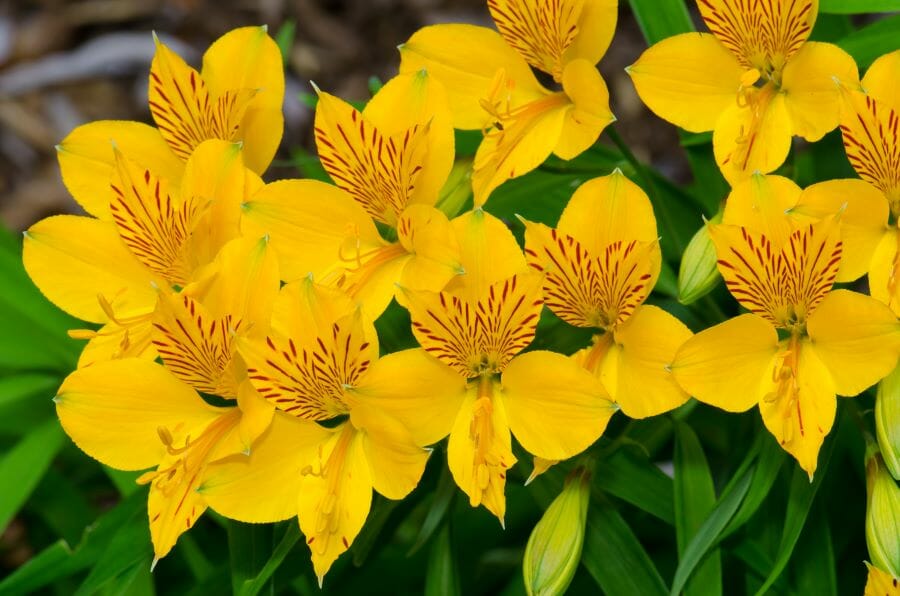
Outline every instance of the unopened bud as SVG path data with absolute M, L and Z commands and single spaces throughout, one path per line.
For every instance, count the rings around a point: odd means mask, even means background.
M 527 544 L 523 562 L 525 587 L 529 595 L 541 595 L 562 594 L 572 581 L 580 560 L 584 537 L 590 493 L 590 471 L 580 466 L 570 474 L 562 491 L 550 505 L 534 528 Z
M 875 410 L 876 431 L 877 439 L 885 464 L 894 479 L 900 480 L 900 365 L 894 371 L 880 382 L 878 387 Z
M 685 305 L 689 305 L 710 292 L 721 278 L 717 268 L 717 259 L 716 250 L 709 233 L 708 225 L 721 223 L 723 213 L 719 212 L 713 219 L 703 225 L 695 234 L 685 249 L 680 266 L 678 278 L 678 301 Z
M 873 445 L 869 450 L 866 463 L 867 487 L 866 537 L 870 560 L 878 568 L 889 573 L 894 577 L 900 577 L 900 534 L 897 530 L 900 526 L 900 489 L 886 468 L 877 447 Z
M 471 159 L 458 159 L 453 166 L 446 182 L 440 192 L 436 207 L 442 211 L 451 219 L 460 213 L 467 200 L 472 197 L 471 177 L 473 164 Z

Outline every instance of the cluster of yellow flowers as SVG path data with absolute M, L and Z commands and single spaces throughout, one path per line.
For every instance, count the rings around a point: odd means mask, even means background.
M 230 31 L 208 49 L 199 73 L 158 41 L 150 72 L 149 105 L 156 127 L 133 122 L 98 121 L 75 129 L 58 147 L 64 183 L 90 216 L 61 215 L 42 220 L 25 233 L 24 261 L 31 278 L 51 301 L 99 329 L 71 332 L 89 342 L 54 401 L 64 429 L 83 451 L 115 469 L 147 471 L 138 482 L 150 484 L 148 512 L 156 559 L 164 557 L 207 507 L 236 520 L 262 523 L 298 517 L 320 582 L 335 559 L 348 549 L 367 519 L 373 492 L 399 500 L 416 487 L 433 445 L 449 436 L 446 455 L 454 480 L 471 501 L 504 520 L 506 471 L 516 463 L 511 436 L 534 458 L 534 475 L 591 447 L 619 408 L 632 419 L 658 415 L 695 398 L 728 411 L 744 411 L 758 403 L 765 426 L 811 476 L 835 415 L 836 395 L 856 395 L 893 371 L 900 355 L 900 230 L 899 52 L 878 59 L 860 83 L 854 60 L 834 45 L 806 41 L 818 13 L 816 0 L 770 1 L 698 0 L 709 33 L 680 35 L 653 46 L 628 70 L 640 95 L 656 114 L 690 131 L 712 131 L 716 160 L 732 187 L 720 224 L 705 226 L 729 292 L 749 311 L 695 335 L 669 312 L 644 303 L 657 281 L 662 259 L 654 213 L 647 195 L 619 171 L 586 182 L 574 192 L 555 228 L 524 220 L 524 248 L 490 211 L 489 197 L 501 183 L 535 169 L 552 154 L 566 160 L 581 154 L 613 120 L 605 84 L 596 67 L 616 29 L 617 0 L 487 0 L 497 30 L 461 24 L 425 27 L 400 46 L 401 70 L 361 110 L 319 89 L 314 132 L 320 158 L 334 185 L 312 180 L 261 181 L 281 140 L 284 81 L 280 52 L 263 27 Z M 824 182 L 803 190 L 785 178 L 767 175 L 786 159 L 793 134 L 813 142 L 840 124 L 850 160 L 863 179 Z M 472 168 L 473 209 L 460 215 L 444 212 L 439 201 L 454 164 L 454 128 L 484 131 Z M 528 348 L 544 306 L 570 325 L 597 330 L 590 345 L 571 356 Z M 373 323 L 394 299 L 408 311 L 418 347 L 383 355 Z M 896 428 L 879 432 L 889 466 L 898 475 Z M 868 274 L 871 296 L 831 287 Z

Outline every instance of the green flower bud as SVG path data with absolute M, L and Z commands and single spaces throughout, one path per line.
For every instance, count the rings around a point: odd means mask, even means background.
M 523 570 L 526 590 L 529 595 L 541 595 L 562 594 L 570 584 L 580 561 L 585 531 L 587 512 L 590 494 L 590 471 L 579 466 L 569 476 L 562 491 L 550 505 L 534 528 L 527 544 L 523 562 Z
M 704 224 L 695 234 L 685 249 L 680 266 L 678 280 L 678 301 L 685 305 L 689 305 L 710 292 L 721 278 L 717 268 L 717 259 L 716 250 L 709 234 L 708 224 L 721 224 L 722 214 L 721 210 L 709 222 Z
M 900 487 L 889 473 L 877 448 L 873 446 L 868 455 L 866 465 L 868 500 L 866 518 L 866 537 L 870 559 L 875 566 L 889 573 L 894 577 L 900 577 L 900 535 L 897 530 L 900 525 Z
M 880 382 L 878 387 L 875 410 L 876 431 L 878 443 L 887 468 L 895 479 L 900 480 L 900 365 L 894 371 Z
M 446 181 L 440 192 L 436 207 L 447 215 L 450 220 L 461 212 L 465 204 L 472 196 L 471 176 L 473 163 L 472 159 L 458 159 L 454 164 Z

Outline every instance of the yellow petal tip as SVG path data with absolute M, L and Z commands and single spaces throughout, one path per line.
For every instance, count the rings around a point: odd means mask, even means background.
M 314 81 L 310 80 L 309 82 L 311 86 L 314 90 L 317 95 L 321 95 L 321 90 L 317 84 Z
M 152 574 L 160 559 L 159 557 L 155 556 L 151 564 L 150 571 Z

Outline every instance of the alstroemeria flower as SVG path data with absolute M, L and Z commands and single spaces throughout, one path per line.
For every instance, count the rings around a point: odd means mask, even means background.
M 443 88 L 426 73 L 418 72 L 393 78 L 375 95 L 362 112 L 334 96 L 320 91 L 316 114 L 316 139 L 321 162 L 338 187 L 311 180 L 283 180 L 268 185 L 244 205 L 243 231 L 253 234 L 269 234 L 279 255 L 284 279 L 291 282 L 311 274 L 317 281 L 342 289 L 365 308 L 372 318 L 379 316 L 393 298 L 397 281 L 412 287 L 438 290 L 459 272 L 458 251 L 447 217 L 434 206 L 453 164 L 453 133 Z M 379 232 L 376 224 L 387 226 L 393 239 L 387 241 Z
M 900 50 L 881 57 L 871 65 L 861 83 L 866 95 L 853 89 L 845 92 L 845 104 L 841 122 L 841 130 L 848 159 L 862 179 L 874 186 L 882 196 L 878 210 L 890 212 L 891 225 L 887 225 L 886 214 L 871 259 L 866 265 L 871 295 L 891 307 L 895 314 L 900 315 L 900 229 L 896 226 L 900 220 L 900 135 L 897 130 L 900 117 L 900 91 L 896 82 L 900 72 Z
M 391 499 L 402 499 L 417 485 L 430 452 L 416 445 L 405 426 L 373 404 L 369 397 L 355 393 L 356 386 L 372 385 L 371 379 L 391 379 L 392 383 L 379 383 L 377 394 L 390 401 L 407 391 L 441 400 L 444 392 L 461 393 L 464 383 L 417 349 L 379 357 L 378 339 L 374 328 L 349 296 L 306 279 L 283 286 L 275 305 L 271 333 L 263 338 L 242 341 L 239 350 L 247 364 L 250 382 L 269 403 L 298 420 L 315 421 L 335 420 L 339 423 L 328 428 L 317 425 L 316 447 L 312 452 L 296 452 L 297 439 L 288 428 L 275 429 L 259 441 L 248 459 L 234 458 L 215 467 L 200 490 L 212 507 L 231 518 L 251 522 L 275 521 L 296 514 L 312 555 L 312 562 L 320 583 L 336 558 L 350 547 L 368 515 L 373 489 Z M 416 383 L 422 375 L 433 380 L 433 385 Z
M 425 352 L 455 377 L 454 383 L 465 383 L 466 391 L 438 391 L 443 385 L 432 379 L 427 390 L 403 400 L 374 399 L 374 403 L 396 414 L 411 430 L 418 444 L 430 445 L 449 434 L 448 463 L 457 485 L 469 496 L 471 506 L 483 505 L 503 522 L 505 514 L 505 482 L 508 469 L 517 461 L 511 450 L 511 433 L 530 454 L 548 460 L 564 460 L 583 451 L 598 438 L 616 409 L 599 380 L 566 356 L 542 350 L 519 354 L 532 341 L 543 304 L 540 275 L 528 272 L 526 262 L 513 236 L 502 222 L 479 209 L 452 220 L 459 239 L 466 274 L 456 277 L 444 292 L 405 290 L 405 297 L 412 321 L 413 332 Z M 364 384 L 358 390 L 363 396 L 372 393 Z
M 833 44 L 807 41 L 817 17 L 818 0 L 775 0 L 763 2 L 745 2 L 741 0 L 697 0 L 698 8 L 711 33 L 685 33 L 664 40 L 650 47 L 628 71 L 642 100 L 660 117 L 691 132 L 713 131 L 713 143 L 716 160 L 726 179 L 732 184 L 756 171 L 771 172 L 783 163 L 789 152 L 792 134 L 814 142 L 838 125 L 840 106 L 839 83 L 849 84 L 858 82 L 858 70 L 852 57 Z
M 534 2 L 530 0 L 488 0 L 488 7 L 498 31 L 473 25 L 447 24 L 424 27 L 401 46 L 401 72 L 413 72 L 424 68 L 446 86 L 456 128 L 487 131 L 475 157 L 472 181 L 476 207 L 484 204 L 493 190 L 505 181 L 533 170 L 552 154 L 570 160 L 592 145 L 605 127 L 615 120 L 609 109 L 608 90 L 595 65 L 604 54 L 614 33 L 617 16 L 617 0 L 564 0 L 553 2 Z M 548 74 L 561 89 L 552 92 L 538 82 L 531 68 Z
M 181 534 L 190 528 L 208 505 L 197 490 L 210 463 L 235 454 L 244 459 L 273 420 L 274 408 L 259 396 L 246 378 L 246 370 L 235 359 L 234 341 L 256 329 L 264 332 L 279 283 L 276 262 L 265 241 L 236 240 L 226 246 L 203 280 L 186 287 L 181 294 L 171 295 L 161 288 L 159 298 L 162 303 L 153 320 L 154 340 L 164 366 L 139 357 L 93 363 L 70 374 L 59 390 L 55 405 L 63 428 L 82 450 L 109 466 L 126 471 L 157 467 L 137 481 L 150 484 L 148 515 L 156 561 L 167 554 Z M 196 392 L 214 393 L 234 402 L 235 407 L 211 407 Z
M 31 279 L 56 306 L 83 320 L 104 325 L 98 332 L 74 332 L 77 336 L 91 339 L 81 356 L 80 365 L 116 357 L 156 357 L 150 342 L 150 317 L 157 303 L 157 288 L 182 288 L 205 266 L 211 262 L 225 243 L 239 235 L 240 204 L 246 195 L 263 185 L 257 176 L 243 167 L 239 145 L 213 139 L 198 147 L 185 166 L 180 185 L 139 165 L 118 149 L 110 149 L 116 162 L 105 183 L 109 192 L 108 219 L 69 215 L 52 216 L 34 224 L 25 234 L 22 259 Z
M 845 290 L 830 291 L 840 265 L 842 248 L 839 223 L 835 216 L 800 227 L 785 238 L 759 234 L 742 227 L 722 225 L 710 229 L 718 256 L 719 269 L 732 295 L 751 311 L 696 334 L 680 348 L 671 367 L 677 382 L 698 400 L 737 413 L 758 404 L 765 426 L 811 477 L 815 471 L 819 450 L 834 421 L 836 406 L 835 395 L 855 396 L 891 371 L 900 355 L 900 324 L 887 306 L 867 296 Z
M 671 314 L 657 307 L 643 304 L 653 288 L 659 272 L 661 256 L 652 204 L 644 192 L 617 170 L 613 174 L 585 182 L 572 196 L 555 230 L 541 224 L 526 222 L 525 255 L 530 266 L 544 275 L 544 302 L 558 317 L 575 326 L 600 329 L 591 346 L 575 355 L 577 361 L 600 378 L 612 398 L 630 418 L 641 418 L 659 414 L 683 404 L 689 397 L 675 382 L 668 369 L 677 349 L 691 336 L 690 330 Z
M 71 194 L 88 213 L 105 220 L 110 219 L 109 203 L 114 198 L 108 185 L 116 164 L 113 147 L 174 187 L 179 186 L 191 153 L 205 141 L 213 139 L 242 144 L 244 164 L 254 172 L 261 175 L 269 165 L 281 140 L 283 125 L 284 74 L 280 51 L 263 27 L 247 27 L 231 31 L 214 42 L 204 55 L 202 71 L 198 73 L 158 40 L 149 76 L 149 105 L 156 127 L 133 121 L 95 121 L 76 128 L 57 147 L 63 181 Z

